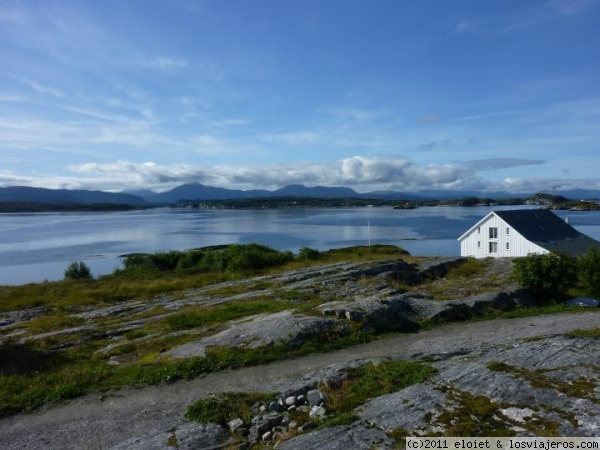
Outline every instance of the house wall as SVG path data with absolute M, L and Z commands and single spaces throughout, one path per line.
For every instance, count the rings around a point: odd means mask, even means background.
M 531 253 L 537 253 L 541 254 L 548 253 L 548 251 L 537 245 L 527 240 L 511 227 L 497 215 L 493 214 L 473 228 L 468 234 L 464 236 L 460 243 L 461 247 L 461 256 L 471 256 L 476 258 L 495 257 L 516 257 L 525 256 Z M 489 228 L 497 228 L 497 238 L 490 238 Z M 494 253 L 490 253 L 490 242 L 495 242 L 497 251 Z

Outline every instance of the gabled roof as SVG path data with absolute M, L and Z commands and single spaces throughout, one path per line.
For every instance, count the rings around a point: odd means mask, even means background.
M 495 211 L 493 212 L 502 219 L 526 239 L 550 251 L 562 252 L 575 255 L 587 252 L 590 248 L 595 247 L 600 248 L 600 242 L 597 241 L 581 233 L 549 210 L 545 209 L 536 209 L 532 210 L 517 210 Z

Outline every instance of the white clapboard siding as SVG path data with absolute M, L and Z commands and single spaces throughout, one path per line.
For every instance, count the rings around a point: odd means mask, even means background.
M 491 257 L 516 257 L 525 256 L 531 253 L 546 254 L 547 250 L 527 240 L 513 228 L 492 211 L 473 227 L 459 238 L 461 247 L 461 256 L 480 258 Z M 490 228 L 497 228 L 497 238 L 490 238 Z M 490 252 L 490 242 L 496 243 L 496 252 Z

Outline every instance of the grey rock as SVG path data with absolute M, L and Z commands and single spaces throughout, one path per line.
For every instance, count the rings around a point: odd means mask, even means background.
M 241 418 L 237 418 L 227 423 L 229 429 L 232 433 L 236 433 L 240 428 L 244 427 L 244 422 Z
M 176 448 L 189 450 L 202 449 L 235 448 L 242 443 L 230 435 L 222 427 L 216 424 L 187 423 L 174 429 L 161 431 L 145 436 L 132 438 L 112 447 L 111 450 L 165 450 L 172 449 L 176 444 Z
M 272 412 L 279 412 L 283 409 L 282 408 L 278 401 L 270 401 L 267 405 L 267 411 Z
M 411 386 L 400 391 L 370 400 L 356 411 L 361 419 L 371 425 L 388 432 L 401 428 L 415 435 L 442 433 L 449 424 L 440 419 L 442 412 L 455 410 L 460 407 L 468 407 L 468 398 L 487 398 L 497 409 L 496 418 L 507 429 L 512 429 L 521 434 L 534 436 L 538 433 L 546 433 L 543 423 L 553 423 L 559 436 L 597 436 L 600 431 L 600 423 L 592 418 L 600 416 L 600 367 L 599 362 L 600 342 L 590 339 L 556 336 L 542 340 L 517 342 L 504 346 L 483 346 L 480 350 L 465 354 L 450 355 L 432 363 L 439 371 L 427 382 Z M 536 431 L 536 423 L 542 424 Z
M 318 425 L 313 422 L 307 422 L 299 428 L 297 429 L 301 432 L 305 432 L 310 431 L 316 428 L 318 428 Z
M 426 433 L 433 431 L 426 417 L 433 412 L 441 410 L 445 404 L 445 394 L 428 383 L 421 383 L 409 387 L 397 392 L 372 399 L 358 410 L 360 418 L 366 422 L 388 432 L 398 429 L 402 429 Z
M 268 442 L 268 441 L 272 440 L 273 432 L 271 431 L 267 431 L 261 436 L 261 440 L 264 442 Z
M 460 257 L 453 257 L 449 258 L 438 258 L 430 259 L 418 265 L 418 273 L 421 279 L 434 279 L 444 277 L 448 272 L 452 268 L 460 265 L 466 261 L 466 258 Z
M 174 348 L 164 354 L 176 358 L 182 358 L 206 355 L 207 346 L 221 346 L 253 348 L 275 343 L 287 344 L 293 347 L 299 346 L 307 340 L 322 335 L 328 335 L 332 333 L 342 335 L 348 332 L 348 326 L 335 320 L 296 314 L 289 310 L 271 314 L 263 314 L 252 317 L 230 322 L 225 330 L 211 336 L 204 337 L 197 341 L 188 343 Z
M 308 416 L 312 419 L 323 419 L 326 415 L 326 409 L 322 406 L 313 406 L 310 411 Z
M 303 450 L 307 449 L 334 450 L 351 450 L 391 449 L 395 448 L 395 442 L 391 439 L 383 432 L 379 430 L 367 427 L 359 423 L 351 426 L 339 426 L 313 431 L 310 433 L 301 435 L 280 444 L 277 448 L 283 450 Z
M 311 407 L 315 406 L 319 406 L 324 402 L 325 398 L 324 394 L 321 391 L 317 390 L 310 390 L 309 392 L 308 390 L 306 397 Z

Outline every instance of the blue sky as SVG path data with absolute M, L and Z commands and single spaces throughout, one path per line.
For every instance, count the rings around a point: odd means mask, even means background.
M 165 190 L 192 181 L 229 188 L 278 188 L 288 184 L 347 186 L 361 192 L 376 190 L 467 189 L 518 192 L 577 188 L 600 189 L 600 2 L 593 0 L 452 0 L 301 0 L 0 0 L 0 186 L 20 185 L 108 190 L 143 189 Z

